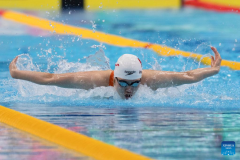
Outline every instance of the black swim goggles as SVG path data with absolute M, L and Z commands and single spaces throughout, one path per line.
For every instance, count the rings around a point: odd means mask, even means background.
M 129 86 L 136 87 L 138 86 L 141 80 L 141 78 L 139 81 L 135 81 L 130 84 L 127 82 L 123 80 L 119 80 L 117 79 L 119 78 L 115 77 L 117 80 L 117 81 L 121 87 L 125 87 Z

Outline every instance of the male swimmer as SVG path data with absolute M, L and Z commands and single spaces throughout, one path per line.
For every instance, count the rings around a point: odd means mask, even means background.
M 59 74 L 55 74 L 40 72 L 31 71 L 17 70 L 16 63 L 18 56 L 11 62 L 9 68 L 11 76 L 16 79 L 20 79 L 30 81 L 42 85 L 54 85 L 60 87 L 68 88 L 91 89 L 96 87 L 105 86 L 113 86 L 119 95 L 123 99 L 129 99 L 135 94 L 139 87 L 139 84 L 146 85 L 154 90 L 161 88 L 193 83 L 203 80 L 203 79 L 214 75 L 218 73 L 220 69 L 221 62 L 221 58 L 216 48 L 212 47 L 211 48 L 215 54 L 215 58 L 211 56 L 211 68 L 201 68 L 184 72 L 172 72 L 168 71 L 148 70 L 142 70 L 142 65 L 140 60 L 137 56 L 129 54 L 125 54 L 120 57 L 115 65 L 115 70 L 97 71 L 90 71 L 70 73 Z

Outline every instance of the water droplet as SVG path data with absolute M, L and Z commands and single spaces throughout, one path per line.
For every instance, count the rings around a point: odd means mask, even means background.
M 89 8 L 91 6 L 89 5 L 86 7 Z
M 47 51 L 48 53 L 52 53 L 52 49 L 50 47 Z
M 105 20 L 102 20 L 102 22 L 105 22 Z
M 237 42 L 237 39 L 235 39 L 235 42 Z
M 221 46 L 221 43 L 219 43 L 219 46 Z

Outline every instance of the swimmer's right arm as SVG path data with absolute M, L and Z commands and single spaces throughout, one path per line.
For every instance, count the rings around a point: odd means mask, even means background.
M 17 57 L 10 63 L 9 67 L 10 73 L 13 78 L 18 79 L 26 80 L 37 84 L 44 85 L 52 85 L 65 88 L 73 88 L 86 89 L 90 89 L 101 86 L 108 86 L 109 78 L 109 76 L 111 72 L 111 70 L 103 71 L 94 71 L 78 72 L 72 73 L 54 74 L 42 72 L 30 71 L 18 70 L 16 64 L 18 57 Z

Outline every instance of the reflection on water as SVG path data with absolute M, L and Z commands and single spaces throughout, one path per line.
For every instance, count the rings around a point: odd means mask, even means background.
M 80 160 L 78 159 L 85 160 L 90 160 L 90 158 L 76 153 L 62 148 L 58 146 L 48 142 L 39 139 L 35 137 L 29 135 L 23 132 L 0 123 L 0 160 L 17 160 L 15 159 L 22 160 Z
M 221 141 L 235 141 L 237 147 L 240 142 L 240 121 L 237 120 L 240 118 L 239 109 L 217 109 L 213 110 L 188 108 L 164 107 L 107 107 L 61 106 L 57 105 L 53 106 L 27 104 L 21 105 L 18 104 L 10 107 L 17 110 L 22 111 L 38 118 L 61 126 L 116 146 L 127 149 L 134 152 L 157 159 L 217 159 L 226 159 L 227 157 L 221 155 Z M 239 159 L 240 157 L 238 153 L 239 149 L 236 147 L 236 155 L 229 158 L 234 159 Z

